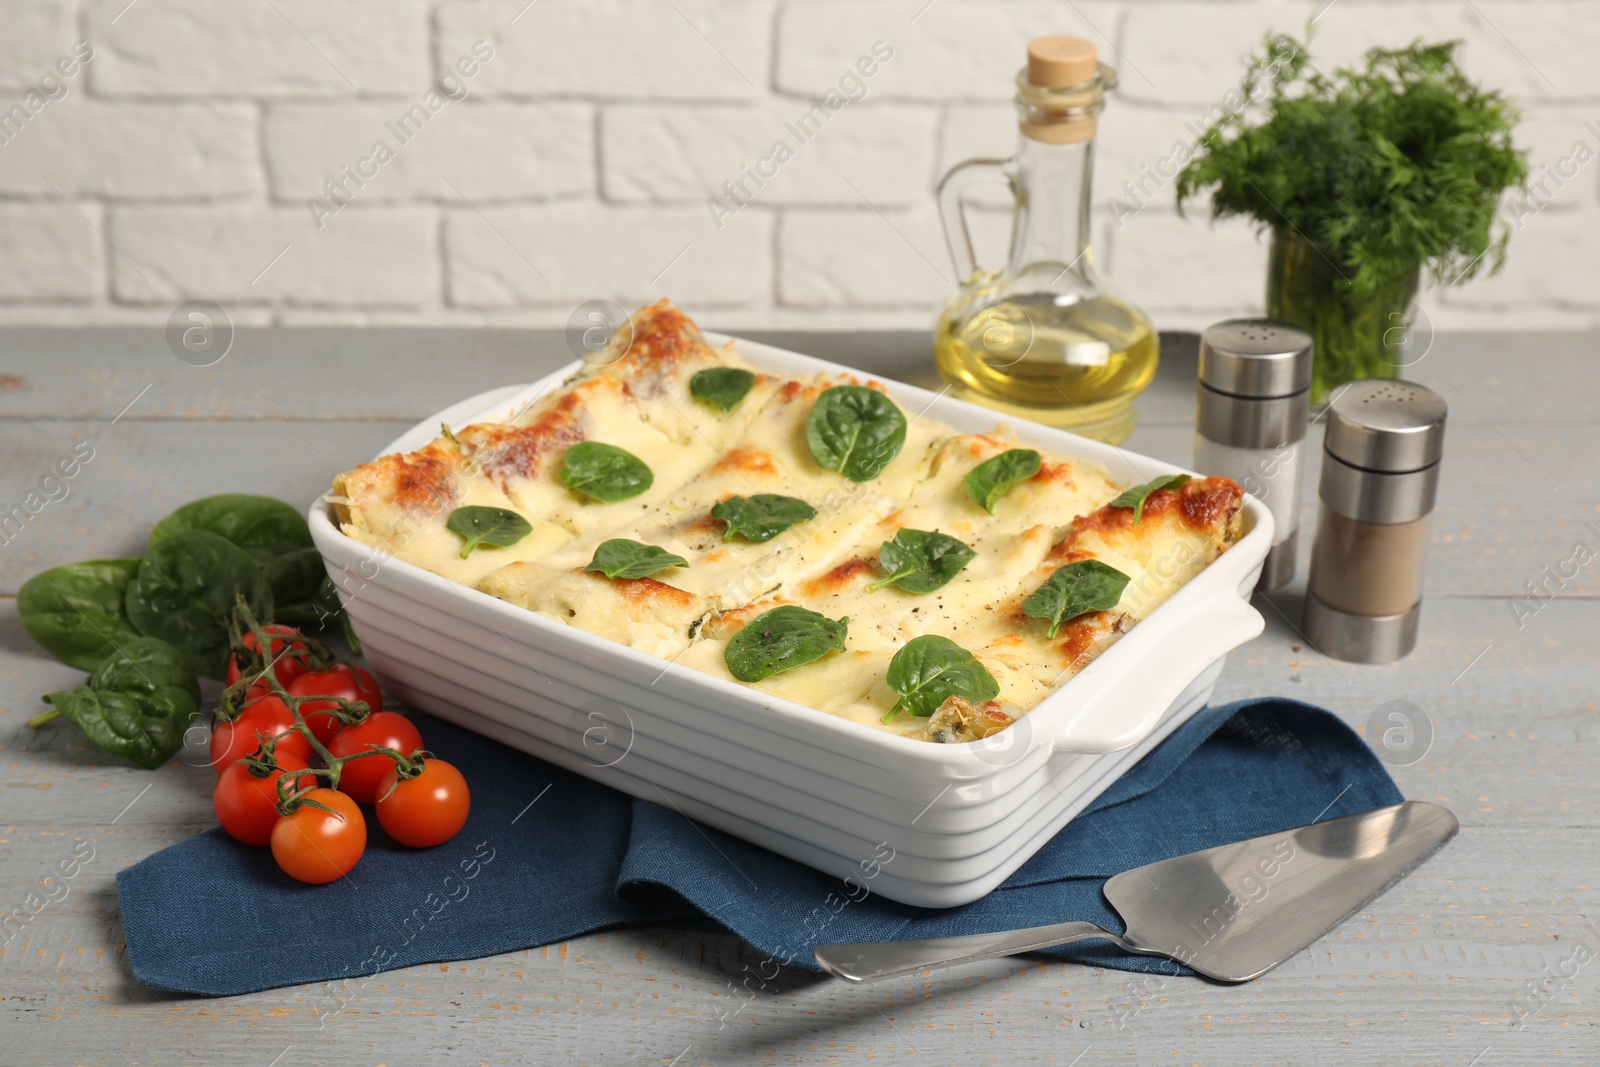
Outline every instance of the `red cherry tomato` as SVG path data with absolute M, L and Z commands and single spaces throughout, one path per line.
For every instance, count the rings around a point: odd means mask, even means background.
M 461 830 L 469 814 L 470 798 L 466 780 L 453 765 L 430 757 L 424 761 L 422 772 L 414 778 L 400 779 L 396 768 L 391 768 L 378 788 L 376 811 L 380 824 L 398 842 L 416 848 L 432 847 L 449 840 Z
M 282 870 L 299 881 L 315 884 L 331 882 L 347 874 L 360 859 L 364 851 L 367 835 L 364 817 L 353 800 L 340 792 L 318 787 L 305 797 L 326 806 L 331 812 L 302 803 L 292 814 L 280 818 L 272 830 L 270 840 L 273 856 Z
M 423 746 L 420 734 L 410 720 L 394 712 L 382 711 L 373 714 L 361 723 L 344 728 L 334 735 L 327 747 L 334 756 L 341 758 L 372 750 L 374 746 L 391 748 L 407 756 Z M 350 761 L 342 766 L 338 788 L 361 803 L 370 804 L 376 800 L 379 785 L 394 768 L 393 760 L 383 755 L 372 755 Z
M 275 758 L 278 769 L 258 778 L 244 762 L 236 762 L 226 768 L 218 779 L 213 798 L 218 820 L 225 831 L 242 842 L 254 845 L 265 845 L 270 842 L 273 829 L 280 817 L 277 809 L 278 795 L 278 780 L 287 772 L 306 770 L 307 763 L 297 756 L 279 753 Z
M 325 671 L 307 671 L 286 686 L 290 694 L 297 697 L 322 696 L 365 701 L 373 713 L 382 710 L 381 693 L 371 674 L 362 668 L 339 664 Z M 334 700 L 301 702 L 299 711 L 319 741 L 325 744 L 344 726 L 343 722 L 328 710 L 338 707 Z
M 220 775 L 239 760 L 253 753 L 259 745 L 258 734 L 264 737 L 277 739 L 276 753 L 281 756 L 293 756 L 309 761 L 312 750 L 310 742 L 303 733 L 291 729 L 295 723 L 292 711 L 276 696 L 266 695 L 246 706 L 240 716 L 232 722 L 220 722 L 215 726 L 211 740 L 210 752 L 213 769 Z
M 306 661 L 287 653 L 280 656 L 289 642 L 272 638 L 270 642 L 270 655 L 276 658 L 274 672 L 280 683 L 286 687 L 296 678 L 307 670 Z M 230 656 L 225 675 L 226 684 L 231 686 L 242 678 L 239 656 Z M 279 624 L 269 624 L 263 628 L 268 634 L 295 637 L 300 636 L 295 628 Z M 252 652 L 259 651 L 259 645 L 253 632 L 244 632 L 243 645 Z M 292 647 L 294 652 L 306 652 L 308 647 L 303 641 L 294 641 Z

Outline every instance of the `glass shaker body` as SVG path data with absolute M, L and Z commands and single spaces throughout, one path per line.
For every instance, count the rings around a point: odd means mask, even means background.
M 1265 503 L 1274 521 L 1274 540 L 1256 587 L 1266 592 L 1278 589 L 1293 579 L 1297 566 L 1300 500 L 1304 490 L 1306 465 L 1303 439 L 1283 442 L 1271 447 L 1242 447 L 1223 444 L 1196 431 L 1194 468 L 1203 473 L 1227 477 L 1237 482 L 1249 493 Z
M 1330 404 L 1319 493 L 1320 507 L 1306 601 L 1305 630 L 1310 643 L 1329 656 L 1354 662 L 1381 663 L 1403 658 L 1415 646 L 1420 618 L 1425 557 L 1439 476 L 1446 408 L 1443 399 L 1424 387 L 1406 382 L 1368 379 L 1340 387 Z
M 1311 337 L 1294 326 L 1263 319 L 1235 319 L 1212 325 L 1202 334 L 1194 467 L 1202 473 L 1230 477 L 1266 505 L 1274 520 L 1274 539 L 1256 587 L 1269 591 L 1287 583 L 1295 576 L 1300 502 L 1304 478 L 1304 451 L 1312 357 Z
M 1339 612 L 1368 618 L 1394 616 L 1412 612 L 1420 604 L 1429 522 L 1427 515 L 1408 522 L 1389 524 L 1365 522 L 1339 513 L 1323 503 L 1320 507 L 1308 590 L 1323 604 Z

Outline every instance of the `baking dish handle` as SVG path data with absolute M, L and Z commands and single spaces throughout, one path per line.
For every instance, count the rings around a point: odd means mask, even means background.
M 1150 735 L 1174 701 L 1214 662 L 1264 631 L 1264 617 L 1245 600 L 1232 596 L 1195 606 L 1181 618 L 1169 619 L 1168 629 L 1175 630 L 1174 652 L 1153 669 L 1149 659 L 1134 656 L 1113 673 L 1102 676 L 1096 689 L 1054 741 L 1054 751 L 1096 754 L 1115 752 L 1134 746 Z

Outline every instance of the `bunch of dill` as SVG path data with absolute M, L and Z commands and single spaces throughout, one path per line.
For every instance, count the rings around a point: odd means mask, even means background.
M 1526 153 L 1513 145 L 1511 133 L 1519 115 L 1500 92 L 1483 90 L 1467 79 L 1455 63 L 1456 42 L 1367 51 L 1363 67 L 1341 68 L 1328 75 L 1313 67 L 1304 45 L 1288 35 L 1268 35 L 1243 84 L 1248 97 L 1262 108 L 1226 113 L 1202 133 L 1196 153 L 1177 177 L 1177 206 L 1209 189 L 1213 219 L 1243 214 L 1274 230 L 1289 227 L 1340 268 L 1354 296 L 1366 295 L 1423 263 L 1436 283 L 1456 284 L 1474 276 L 1487 262 L 1494 273 L 1502 266 L 1509 230 L 1497 218 L 1497 205 L 1504 190 L 1523 187 L 1527 173 Z M 1267 56 L 1289 58 L 1270 65 Z

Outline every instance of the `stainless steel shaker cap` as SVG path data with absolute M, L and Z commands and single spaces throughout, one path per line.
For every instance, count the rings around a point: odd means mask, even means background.
M 1325 445 L 1326 452 L 1350 465 L 1372 471 L 1399 473 L 1418 471 L 1440 461 L 1448 408 L 1444 399 L 1425 386 L 1401 380 L 1365 379 L 1347 383 L 1334 391 L 1328 406 Z
M 1257 398 L 1272 398 L 1292 395 L 1307 390 L 1311 384 L 1313 342 L 1310 335 L 1297 327 L 1271 319 L 1230 319 L 1210 326 L 1201 335 L 1199 379 L 1209 389 L 1237 396 Z

